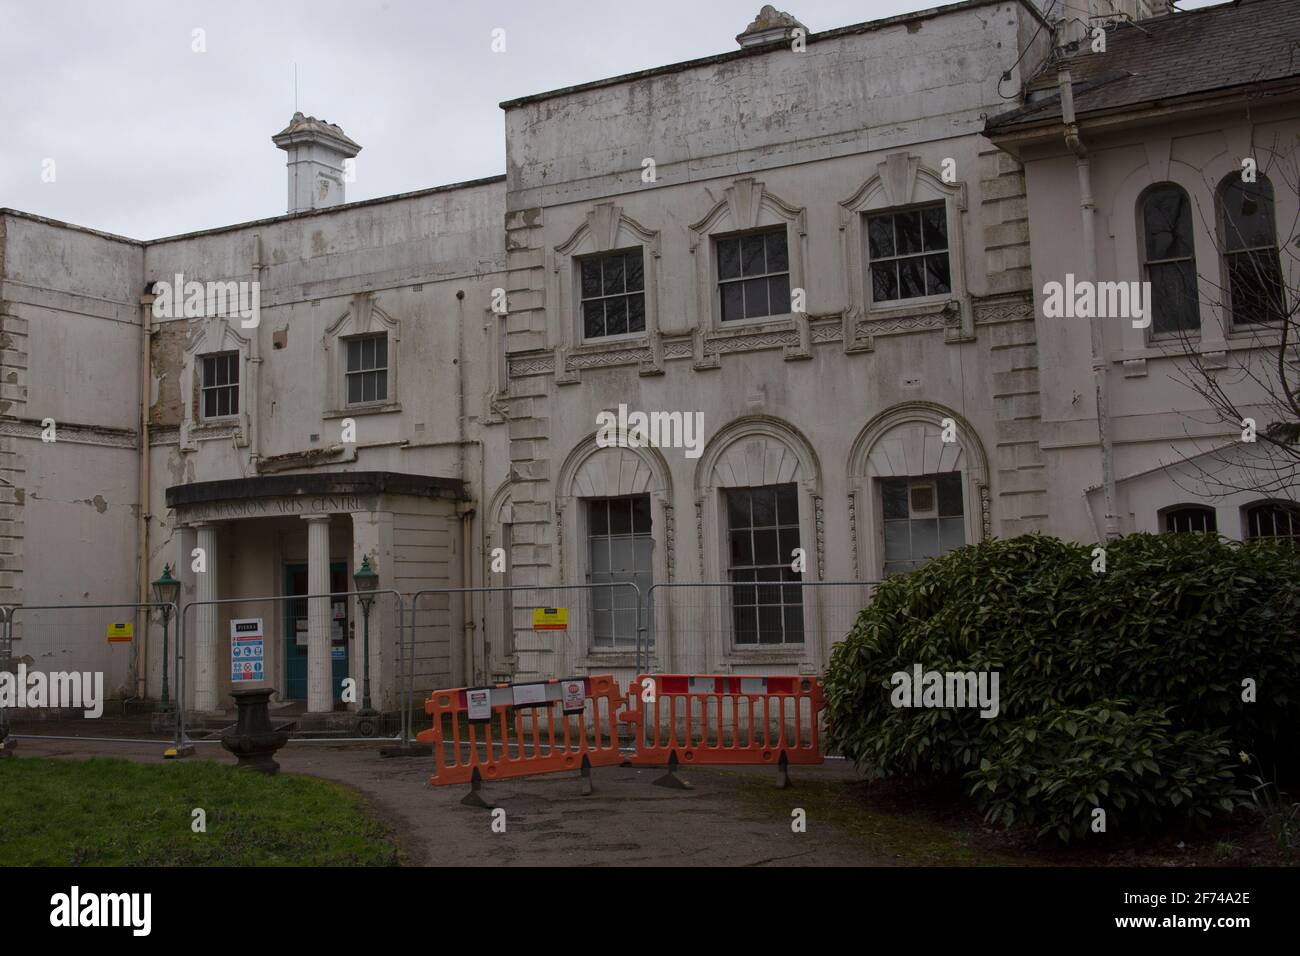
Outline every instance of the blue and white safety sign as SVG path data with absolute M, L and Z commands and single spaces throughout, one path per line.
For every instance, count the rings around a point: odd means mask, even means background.
M 262 618 L 253 619 L 235 619 L 230 622 L 231 634 L 231 679 L 235 682 L 264 680 L 264 640 Z

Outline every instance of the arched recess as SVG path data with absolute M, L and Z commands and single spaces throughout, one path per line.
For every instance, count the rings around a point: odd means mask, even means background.
M 942 405 L 926 402 L 907 402 L 892 407 L 874 417 L 861 431 L 852 445 L 848 461 L 850 536 L 856 578 L 879 579 L 883 573 L 884 549 L 882 510 L 878 482 L 879 478 L 916 477 L 957 472 L 962 475 L 962 500 L 967 543 L 985 540 L 992 535 L 987 455 L 973 426 L 958 413 Z M 952 441 L 944 442 L 945 420 L 950 420 Z
M 250 418 L 249 407 L 254 397 L 249 388 L 251 339 L 238 331 L 226 317 L 218 315 L 200 319 L 199 332 L 185 349 L 180 378 L 183 412 L 179 446 L 184 450 L 196 450 L 198 440 L 205 438 L 226 439 L 233 435 L 239 447 L 245 447 L 248 441 Z M 198 406 L 202 373 L 200 366 L 202 356 L 230 351 L 238 355 L 239 382 L 238 393 L 239 413 L 232 419 L 223 419 L 210 425 L 204 423 Z
M 819 460 L 809 440 L 793 425 L 771 416 L 747 416 L 728 423 L 707 444 L 696 467 L 694 492 L 700 580 L 710 582 L 730 581 L 730 556 L 726 493 L 730 489 L 792 484 L 797 486 L 799 545 L 807 559 L 801 579 L 808 582 L 824 578 L 824 517 Z M 804 644 L 755 645 L 736 642 L 726 588 L 718 588 L 706 600 L 718 610 L 717 622 L 704 622 L 685 632 L 695 641 L 708 641 L 707 646 L 683 648 L 681 656 L 694 666 L 709 667 L 753 664 L 756 660 L 783 664 L 819 667 L 828 649 L 823 646 L 816 602 L 805 588 Z M 795 556 L 782 554 L 782 559 L 793 561 Z
M 896 319 L 901 314 L 944 313 L 945 340 L 963 341 L 973 337 L 973 308 L 969 298 L 964 237 L 968 200 L 965 182 L 947 183 L 939 172 L 923 165 L 918 157 L 899 152 L 886 157 L 852 195 L 839 202 L 844 299 L 849 305 L 844 317 L 844 347 L 850 351 L 867 346 L 858 340 L 857 322 L 863 319 Z M 947 227 L 950 291 L 941 295 L 876 303 L 872 303 L 868 273 L 868 250 L 865 238 L 867 213 L 886 212 L 936 202 L 944 203 Z
M 589 517 L 584 501 L 647 494 L 650 500 L 653 582 L 670 582 L 675 575 L 674 522 L 671 479 L 668 465 L 660 452 L 652 447 L 599 446 L 594 432 L 576 445 L 562 463 L 556 482 L 556 556 L 562 582 L 583 583 L 590 581 L 588 545 Z M 565 642 L 562 664 L 568 674 L 578 665 L 594 667 L 631 666 L 636 658 L 634 645 L 599 646 L 592 639 L 589 621 L 576 628 L 576 636 Z

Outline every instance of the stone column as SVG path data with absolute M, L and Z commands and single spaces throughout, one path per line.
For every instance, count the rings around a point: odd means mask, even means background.
M 308 600 L 308 656 L 307 689 L 308 709 L 309 713 L 327 713 L 333 710 L 331 679 L 332 663 L 330 633 L 331 617 L 330 598 L 326 596 Z M 329 526 L 330 515 L 326 514 L 302 516 L 308 524 L 308 593 L 326 595 L 330 590 Z
M 196 608 L 196 632 L 194 644 L 194 659 L 195 688 L 189 710 L 204 712 L 220 710 L 217 694 L 218 678 L 218 662 L 217 657 L 219 605 L 200 603 Z M 197 524 L 197 547 L 201 550 L 203 570 L 195 572 L 197 602 L 203 602 L 218 599 L 218 576 L 217 525 L 209 523 Z

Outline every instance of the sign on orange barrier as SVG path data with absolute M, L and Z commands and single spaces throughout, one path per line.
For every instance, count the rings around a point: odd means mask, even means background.
M 588 768 L 621 763 L 624 759 L 618 748 L 616 714 L 624 700 L 617 684 L 610 674 L 477 688 L 459 688 L 434 691 L 424 706 L 434 725 L 416 735 L 420 742 L 432 744 L 436 770 L 430 784 L 438 786 L 469 782 L 474 788 L 465 803 L 487 805 L 477 796 L 478 782 L 569 770 L 584 770 L 584 793 L 590 792 Z
M 819 764 L 824 762 L 819 736 L 819 716 L 825 705 L 823 689 L 817 677 L 799 675 L 758 677 L 724 675 L 642 674 L 629 685 L 628 708 L 619 719 L 634 726 L 637 747 L 630 763 L 669 765 L 669 777 L 657 782 L 681 786 L 671 772 L 678 761 L 689 764 L 773 764 L 781 768 L 781 786 L 787 785 L 786 764 Z

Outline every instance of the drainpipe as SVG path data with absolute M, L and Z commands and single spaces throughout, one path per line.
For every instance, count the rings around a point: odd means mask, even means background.
M 149 420 L 152 376 L 151 358 L 152 314 L 153 294 L 151 290 L 140 297 L 142 331 L 140 365 L 139 472 L 137 522 L 137 550 L 138 601 L 143 604 L 150 602 L 149 543 L 149 523 L 151 519 L 150 424 Z M 136 697 L 141 698 L 147 695 L 148 655 L 148 616 L 146 613 L 137 648 Z
M 464 332 L 463 291 L 458 291 L 457 340 L 457 413 L 459 474 L 463 485 L 468 487 L 465 419 L 466 409 Z M 473 593 L 464 592 L 461 599 L 462 613 L 463 671 L 467 686 L 477 685 L 474 632 Z M 462 502 L 458 509 L 461 521 L 461 574 L 463 587 L 473 587 L 472 558 L 472 531 L 475 511 L 472 500 Z
M 1075 156 L 1080 190 L 1080 208 L 1084 247 L 1084 265 L 1087 281 L 1096 282 L 1098 273 L 1095 228 L 1095 203 L 1093 199 L 1089 156 L 1081 138 L 1075 115 L 1071 77 L 1067 63 L 1063 62 L 1058 71 L 1058 85 L 1061 96 L 1065 143 Z M 1094 315 L 1089 321 L 1098 433 L 1101 452 L 1102 478 L 1105 515 L 1104 523 L 1106 540 L 1114 540 L 1120 536 L 1118 516 L 1115 511 L 1115 481 L 1107 383 L 1108 371 L 1101 319 Z
M 251 330 L 249 380 L 247 392 L 245 413 L 248 420 L 249 461 L 252 474 L 258 474 L 260 459 L 260 428 L 259 424 L 260 372 L 262 361 L 260 355 L 261 328 L 260 323 L 260 285 L 259 286 L 259 304 L 258 325 Z M 260 273 L 263 267 L 261 235 L 253 235 L 253 261 L 251 266 L 252 282 L 260 284 Z

